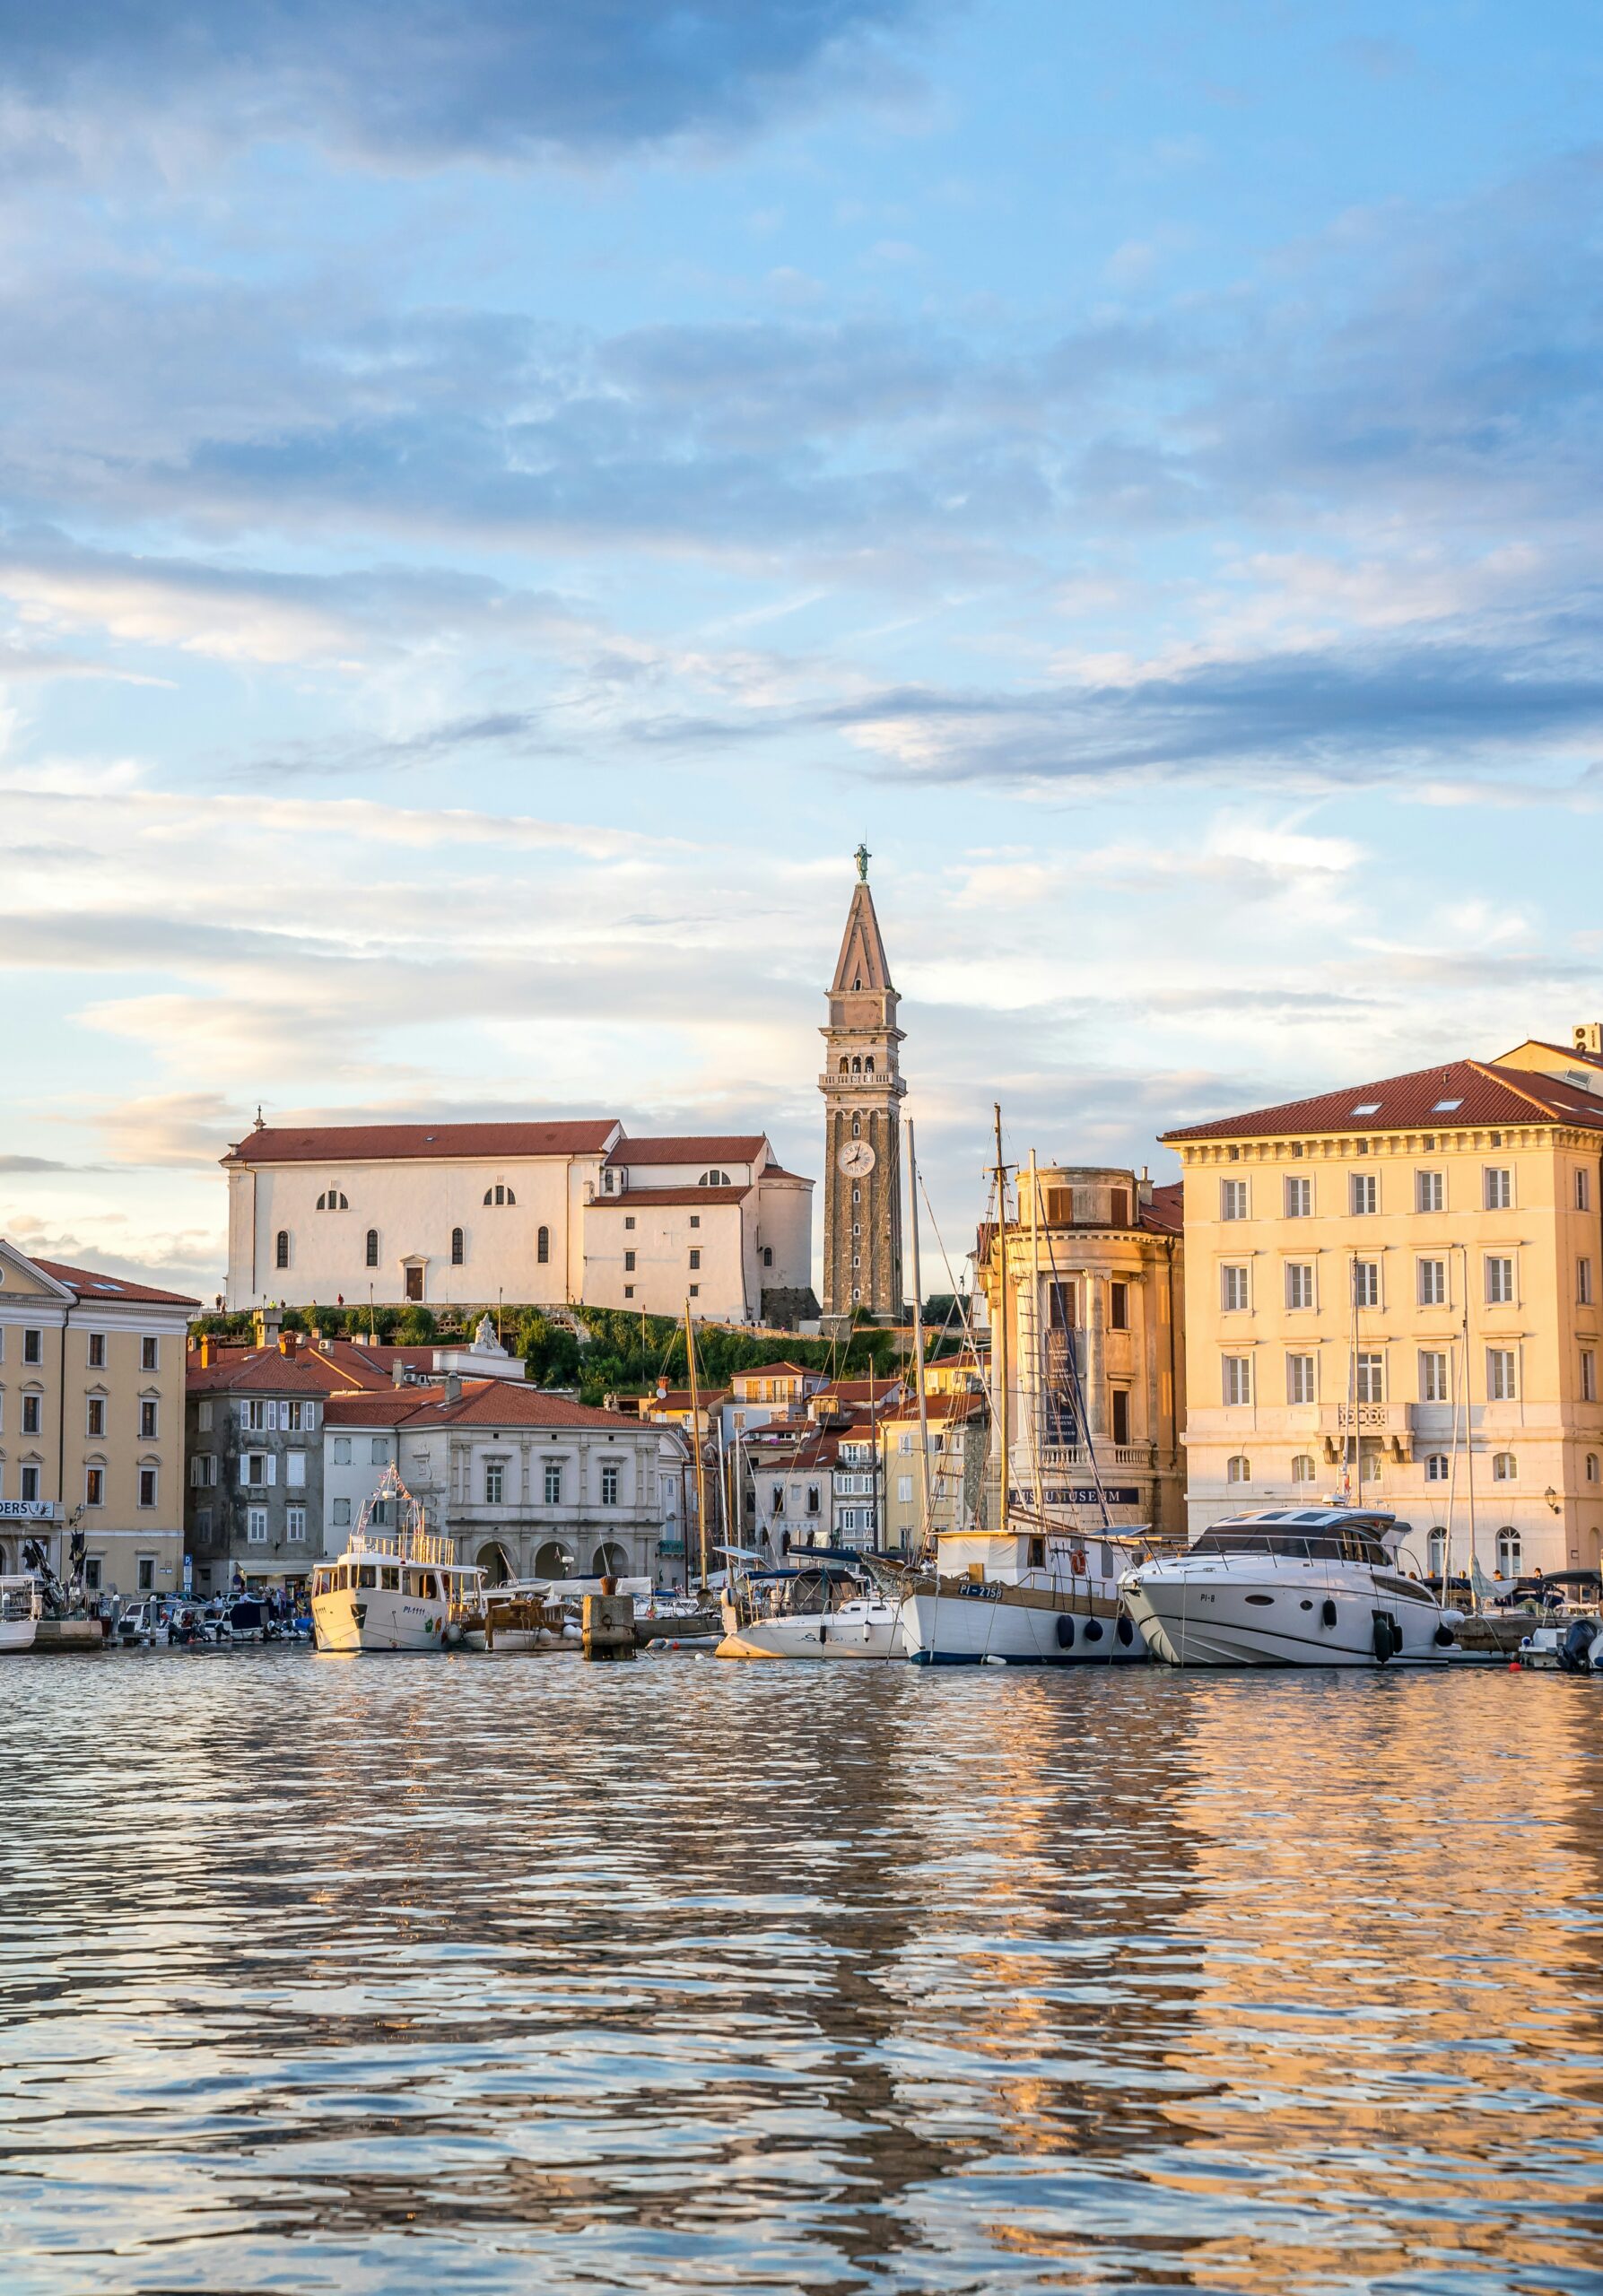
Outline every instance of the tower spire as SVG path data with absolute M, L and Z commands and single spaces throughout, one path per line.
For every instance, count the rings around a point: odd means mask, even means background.
M 825 1100 L 826 1144 L 823 1302 L 824 1317 L 842 1326 L 864 1309 L 879 1321 L 898 1318 L 903 1309 L 899 1110 L 906 1088 L 900 1075 L 898 1003 L 867 879 L 868 848 L 864 841 L 854 857 L 858 870 L 829 998 L 825 1067 L 820 1083 Z

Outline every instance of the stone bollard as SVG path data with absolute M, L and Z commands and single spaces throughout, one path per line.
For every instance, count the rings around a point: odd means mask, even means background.
M 583 1656 L 588 1659 L 633 1657 L 635 1651 L 633 1605 L 632 1597 L 614 1593 L 584 1596 L 582 1606 Z

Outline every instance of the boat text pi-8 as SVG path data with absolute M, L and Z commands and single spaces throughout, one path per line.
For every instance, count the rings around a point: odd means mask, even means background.
M 316 1648 L 334 1652 L 439 1650 L 462 1639 L 466 1627 L 483 1623 L 485 1570 L 456 1561 L 454 1541 L 427 1533 L 423 1509 L 390 1466 L 364 1506 L 345 1552 L 337 1563 L 318 1567 L 313 1575 L 311 1606 Z
M 928 1665 L 986 1663 L 1061 1665 L 1142 1661 L 1148 1656 L 1139 1628 L 1120 1599 L 1119 1572 L 1147 1550 L 1140 1534 L 1056 1532 L 1010 1526 L 1005 1532 L 956 1531 L 937 1534 L 936 1568 L 913 1578 L 902 1606 L 902 1630 L 912 1661 Z
M 1188 1551 L 1130 1569 L 1120 1580 L 1121 1595 L 1156 1657 L 1175 1665 L 1308 1665 L 1371 1667 L 1393 1660 L 1441 1661 L 1464 1614 L 1442 1607 L 1428 1587 L 1403 1574 L 1394 1552 L 1410 1527 L 1385 1511 L 1330 1507 L 1243 1512 L 1212 1524 Z

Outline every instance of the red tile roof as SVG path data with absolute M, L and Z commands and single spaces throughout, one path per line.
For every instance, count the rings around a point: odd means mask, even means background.
M 1140 1206 L 1138 1224 L 1145 1230 L 1178 1236 L 1183 1232 L 1183 1182 L 1173 1182 L 1154 1186 L 1150 1200 Z
M 380 1125 L 311 1127 L 265 1127 L 249 1134 L 221 1160 L 225 1166 L 312 1162 L 331 1163 L 417 1159 L 562 1157 L 604 1152 L 619 1130 L 615 1118 L 573 1121 Z
M 702 1187 L 690 1185 L 659 1188 L 631 1187 L 614 1196 L 597 1195 L 586 1208 L 588 1213 L 613 1208 L 637 1211 L 669 1205 L 731 1205 L 741 1204 L 752 1192 L 751 1186 Z
M 1464 1126 L 1567 1122 L 1603 1129 L 1603 1100 L 1538 1071 L 1505 1069 L 1477 1060 L 1458 1060 L 1377 1082 L 1167 1132 L 1161 1136 L 1169 1143 L 1230 1138 L 1292 1136 L 1340 1132 L 1369 1134 L 1398 1129 L 1442 1129 Z
M 306 1355 L 285 1356 L 274 1350 L 230 1350 L 205 1367 L 195 1353 L 187 1360 L 186 1387 L 190 1395 L 241 1390 L 288 1396 L 327 1395 L 331 1385 Z
M 777 1361 L 755 1367 L 741 1370 L 732 1374 L 732 1381 L 736 1386 L 750 1381 L 780 1378 L 817 1378 L 819 1374 L 788 1361 Z
M 426 1402 L 406 1423 L 414 1431 L 431 1425 L 466 1422 L 495 1426 L 579 1427 L 604 1428 L 615 1433 L 633 1423 L 620 1413 L 597 1409 L 509 1381 L 494 1379 L 466 1383 L 457 1403 Z
M 767 1146 L 765 1135 L 696 1135 L 623 1138 L 614 1146 L 606 1161 L 614 1166 L 637 1166 L 701 1163 L 710 1165 L 738 1162 L 751 1164 L 759 1160 Z
M 844 1403 L 868 1404 L 881 1402 L 902 1388 L 907 1383 L 898 1376 L 881 1378 L 845 1378 L 830 1381 L 818 1393 L 817 1401 L 834 1400 Z
M 199 1300 L 151 1287 L 120 1277 L 110 1276 L 24 1254 L 42 1272 L 75 1292 L 79 1296 L 110 1301 L 120 1299 L 137 1303 L 198 1309 Z
M 395 1427 L 413 1415 L 423 1404 L 443 1398 L 443 1386 L 437 1382 L 428 1387 L 390 1387 L 380 1392 L 335 1393 L 329 1397 L 325 1409 L 325 1424 L 330 1428 L 351 1427 Z

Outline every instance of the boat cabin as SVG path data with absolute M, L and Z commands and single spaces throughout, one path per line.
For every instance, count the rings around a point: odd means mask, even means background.
M 1198 1537 L 1189 1551 L 1198 1554 L 1272 1554 L 1294 1559 L 1341 1561 L 1389 1569 L 1394 1566 L 1394 1549 L 1410 1528 L 1388 1512 L 1333 1508 L 1256 1510 L 1216 1521 Z

